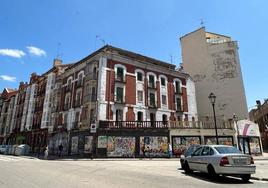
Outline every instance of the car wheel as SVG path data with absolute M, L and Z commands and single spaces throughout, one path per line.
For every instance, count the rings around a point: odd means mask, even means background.
M 242 175 L 241 178 L 243 182 L 248 182 L 251 177 L 251 175 L 249 174 L 245 174 L 247 175 Z
M 218 175 L 215 171 L 213 166 L 211 165 L 210 164 L 207 168 L 209 176 L 212 178 L 217 178 L 218 176 Z
M 187 161 L 186 163 L 185 161 L 184 168 L 185 174 L 188 174 L 193 172 L 190 168 Z

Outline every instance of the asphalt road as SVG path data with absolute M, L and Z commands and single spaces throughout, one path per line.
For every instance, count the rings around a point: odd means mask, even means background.
M 6 156 L 0 155 L 0 188 L 53 188 L 107 188 L 105 187 L 114 188 L 152 188 L 195 187 L 193 188 L 200 187 L 212 188 L 219 187 L 242 187 L 244 188 L 249 187 L 268 188 L 268 182 L 264 181 L 258 181 L 252 180 L 248 183 L 244 183 L 239 179 L 222 177 L 218 180 L 212 180 L 205 174 L 199 173 L 195 173 L 189 176 L 184 174 L 183 170 L 178 170 L 178 161 L 170 160 L 96 160 L 76 160 L 78 161 L 70 160 L 57 160 L 50 161 L 35 159 L 31 159 L 12 156 Z

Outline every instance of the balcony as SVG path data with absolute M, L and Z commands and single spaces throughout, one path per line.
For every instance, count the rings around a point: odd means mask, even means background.
M 153 109 L 157 109 L 157 106 L 155 101 L 150 101 L 148 105 L 149 108 Z
M 115 99 L 115 103 L 120 104 L 125 104 L 125 100 L 123 98 L 117 97 Z
M 123 76 L 116 76 L 115 78 L 115 82 L 125 83 L 125 77 Z
M 154 82 L 149 82 L 148 84 L 148 88 L 151 89 L 156 89 L 156 86 Z
M 177 88 L 176 87 L 175 94 L 178 95 L 182 95 L 182 91 L 180 87 L 179 89 Z
M 181 113 L 183 112 L 183 110 L 182 106 L 178 106 L 177 104 L 176 111 L 176 112 Z
M 99 128 L 106 129 L 153 129 L 151 128 L 158 129 L 168 129 L 168 124 L 167 122 L 159 121 L 100 121 L 99 124 Z
M 169 125 L 171 129 L 215 129 L 215 125 L 214 122 L 210 122 L 196 121 L 169 121 Z M 234 129 L 233 123 L 231 122 L 218 122 L 217 125 L 217 129 Z

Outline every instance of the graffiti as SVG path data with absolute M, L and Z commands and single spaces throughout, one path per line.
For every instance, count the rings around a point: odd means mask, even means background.
M 93 136 L 85 136 L 84 149 L 84 153 L 92 153 L 92 148 Z
M 71 153 L 72 155 L 77 154 L 78 154 L 78 136 L 74 136 L 76 137 L 72 137 L 71 142 Z
M 144 156 L 145 157 L 163 157 L 168 156 L 168 137 L 151 137 L 147 136 L 149 137 L 140 137 L 140 155 Z
M 108 143 L 107 152 L 107 156 L 112 157 L 134 157 L 135 155 L 135 144 L 136 140 L 135 137 L 122 137 L 108 136 Z
M 98 148 L 107 148 L 107 136 L 98 136 Z
M 182 154 L 190 145 L 196 144 L 200 144 L 200 137 L 173 137 L 172 141 L 173 153 L 174 155 L 178 156 Z
M 219 137 L 218 140 L 219 144 L 222 145 L 228 145 L 232 146 L 233 145 L 233 141 L 232 137 Z M 210 145 L 214 145 L 218 142 L 216 142 L 216 137 L 204 137 L 205 141 L 205 144 Z
M 237 64 L 235 56 L 235 51 L 233 50 L 225 50 L 227 51 L 223 51 L 215 53 L 212 54 L 213 62 L 213 63 L 215 67 L 215 72 L 216 73 L 212 74 L 212 78 L 218 81 L 227 78 L 234 78 L 238 76 L 238 74 L 236 64 Z
M 58 154 L 58 147 L 61 143 L 63 147 L 62 154 L 65 155 L 67 154 L 68 144 L 68 134 L 66 133 L 60 133 L 53 135 L 54 136 L 50 139 L 49 140 L 49 154 Z
M 197 74 L 193 76 L 193 81 L 195 82 L 199 82 L 203 81 L 206 77 L 206 75 Z

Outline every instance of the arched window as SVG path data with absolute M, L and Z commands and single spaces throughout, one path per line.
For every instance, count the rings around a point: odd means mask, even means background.
M 95 80 L 97 77 L 97 68 L 95 66 L 93 69 L 93 79 Z

